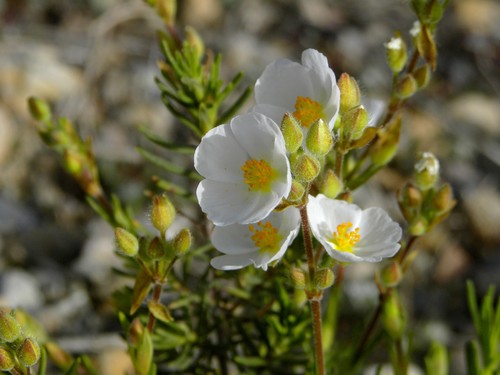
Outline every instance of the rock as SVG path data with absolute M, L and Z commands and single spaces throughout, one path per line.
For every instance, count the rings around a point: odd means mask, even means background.
M 460 25 L 465 28 L 468 32 L 473 34 L 490 35 L 494 34 L 499 35 L 500 28 L 498 20 L 500 19 L 500 4 L 498 1 L 490 0 L 461 0 L 455 2 L 454 6 L 457 19 Z
M 479 186 L 464 197 L 464 203 L 465 209 L 469 215 L 472 225 L 476 232 L 483 241 L 493 244 L 500 244 L 500 232 L 498 229 L 498 223 L 500 223 L 500 192 L 493 186 L 484 184 Z
M 500 103 L 498 98 L 491 98 L 483 94 L 475 93 L 468 93 L 457 97 L 450 105 L 450 111 L 455 121 L 460 122 L 464 122 L 477 127 L 488 134 L 488 135 L 497 137 L 500 136 Z
M 8 112 L 7 113 L 7 109 L 0 105 L 0 167 L 7 162 L 17 137 L 18 130 L 15 125 Z
M 27 272 L 19 269 L 9 269 L 0 275 L 0 305 L 4 305 L 13 308 L 22 308 L 30 311 L 37 310 L 43 303 L 43 298 L 41 289 L 37 279 Z

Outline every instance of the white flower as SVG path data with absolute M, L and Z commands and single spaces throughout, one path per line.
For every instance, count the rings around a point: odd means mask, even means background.
M 262 113 L 272 118 L 276 123 L 280 124 L 286 112 L 292 113 L 301 124 L 304 129 L 308 129 L 314 122 L 321 118 L 328 124 L 330 130 L 332 130 L 339 111 L 340 90 L 337 85 L 334 72 L 329 68 L 327 59 L 324 55 L 313 49 L 307 49 L 302 54 L 302 64 L 286 59 L 280 59 L 268 65 L 256 83 L 255 88 L 255 96 L 256 104 L 251 111 Z
M 215 225 L 223 226 L 235 223 L 247 224 L 256 222 L 264 218 L 276 207 L 283 197 L 288 195 L 291 188 L 291 173 L 283 136 L 277 124 L 264 115 L 256 113 L 249 113 L 244 115 L 233 118 L 229 124 L 224 124 L 211 129 L 202 139 L 195 152 L 194 159 L 194 167 L 205 179 L 201 181 L 197 189 L 197 197 L 202 210 Z
M 272 212 L 268 217 L 257 223 L 246 225 L 237 224 L 221 227 L 216 226 L 212 234 L 212 244 L 220 251 L 225 254 L 212 259 L 211 264 L 214 268 L 222 270 L 233 270 L 242 268 L 252 264 L 257 268 L 261 268 L 266 271 L 269 264 L 280 259 L 284 254 L 291 243 L 297 235 L 300 228 L 300 215 L 298 209 L 292 207 L 280 212 Z
M 334 200 L 320 194 L 316 197 L 310 196 L 307 208 L 311 229 L 316 239 L 320 242 L 331 257 L 342 262 L 378 262 L 383 258 L 392 257 L 400 248 L 399 241 L 402 235 L 401 227 L 389 217 L 387 213 L 381 208 L 370 208 L 363 210 L 357 206 L 340 200 Z

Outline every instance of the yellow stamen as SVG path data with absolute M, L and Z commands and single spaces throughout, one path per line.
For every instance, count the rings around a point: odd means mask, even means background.
M 354 247 L 360 240 L 359 228 L 355 228 L 354 230 L 349 230 L 352 226 L 352 222 L 347 222 L 341 224 L 337 226 L 337 231 L 333 233 L 333 237 L 329 240 L 334 244 L 336 250 L 346 252 L 353 253 Z
M 271 253 L 275 253 L 279 248 L 279 244 L 283 237 L 278 233 L 278 229 L 273 226 L 269 221 L 262 223 L 260 220 L 257 224 L 258 228 L 257 228 L 252 224 L 248 226 L 249 231 L 253 233 L 251 237 L 252 241 L 254 242 L 255 246 L 259 248 L 259 252 L 262 253 L 267 252 Z
M 308 128 L 315 122 L 320 118 L 324 118 L 323 109 L 321 105 L 317 102 L 307 97 L 298 96 L 295 105 L 295 110 L 292 115 L 300 122 L 302 127 Z
M 243 173 L 244 182 L 249 186 L 248 190 L 266 191 L 270 191 L 272 181 L 276 178 L 276 174 L 275 170 L 271 167 L 267 161 L 263 160 L 250 159 L 245 162 L 241 169 Z

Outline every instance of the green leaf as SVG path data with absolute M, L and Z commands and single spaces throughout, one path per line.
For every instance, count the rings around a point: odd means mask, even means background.
M 145 270 L 141 268 L 141 269 L 137 275 L 134 286 L 133 291 L 132 300 L 132 304 L 130 310 L 130 314 L 133 315 L 137 310 L 147 296 L 150 290 L 152 281 L 153 281 L 151 277 Z
M 185 154 L 193 155 L 195 150 L 195 146 L 185 145 L 180 145 L 173 143 L 167 142 L 154 133 L 149 129 L 143 125 L 138 128 L 138 129 L 147 139 L 156 144 L 160 146 L 175 152 Z
M 266 360 L 263 359 L 259 357 L 251 357 L 235 356 L 234 361 L 237 365 L 238 364 L 249 367 L 266 367 L 267 364 Z
M 37 375 L 46 375 L 47 359 L 47 354 L 46 349 L 42 347 L 41 350 L 41 354 L 40 359 L 38 365 L 38 370 Z
M 153 300 L 149 300 L 147 304 L 150 312 L 155 318 L 161 321 L 166 323 L 171 322 L 174 320 L 169 311 L 167 307 L 159 302 Z
M 153 343 L 149 332 L 146 328 L 141 336 L 141 340 L 138 345 L 135 355 L 133 359 L 135 370 L 141 375 L 148 375 L 152 364 L 153 356 Z
M 65 375 L 77 375 L 78 367 L 80 363 L 80 359 L 78 358 L 76 358 L 68 369 L 65 373 Z
M 468 372 L 467 370 L 467 375 L 482 375 L 480 360 L 479 347 L 478 343 L 474 340 L 467 342 L 466 349 L 467 366 Z
M 187 199 L 193 202 L 198 203 L 197 199 L 191 192 L 184 188 L 172 182 L 157 178 L 158 179 L 154 179 L 156 184 L 159 188 L 164 190 L 169 193 L 172 193 L 176 195 Z
M 165 170 L 169 172 L 190 177 L 191 178 L 197 180 L 202 180 L 201 176 L 195 172 L 188 169 L 183 168 L 173 163 L 168 161 L 163 158 L 152 153 L 142 148 L 138 147 L 137 150 L 143 157 L 152 163 Z

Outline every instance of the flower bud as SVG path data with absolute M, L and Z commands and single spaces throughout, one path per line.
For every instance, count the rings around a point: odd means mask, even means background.
M 122 254 L 132 257 L 136 256 L 139 250 L 139 242 L 137 238 L 133 234 L 122 228 L 118 227 L 115 230 L 115 235 L 118 247 Z
M 355 79 L 351 77 L 346 73 L 342 73 L 337 83 L 340 90 L 340 113 L 342 114 L 355 107 L 359 106 L 361 103 L 361 95 L 359 87 Z
M 33 118 L 41 122 L 46 123 L 50 121 L 52 114 L 49 105 L 44 101 L 38 98 L 30 97 L 28 100 L 28 104 L 30 112 Z
M 439 178 L 439 161 L 432 153 L 428 152 L 422 152 L 419 156 L 414 169 L 415 171 L 414 176 L 415 182 L 418 187 L 424 191 L 428 190 L 435 186 Z
M 174 252 L 176 256 L 180 256 L 184 254 L 190 249 L 192 242 L 192 236 L 190 231 L 188 228 L 184 228 L 176 235 L 173 241 L 173 246 Z
M 309 151 L 316 155 L 323 156 L 327 154 L 330 150 L 333 144 L 333 138 L 329 128 L 327 124 L 321 119 L 318 119 L 310 128 L 307 134 L 306 141 L 306 145 Z
M 287 198 L 288 201 L 294 202 L 299 201 L 303 196 L 305 192 L 305 187 L 298 181 L 294 179 L 293 178 L 290 192 Z
M 378 132 L 378 137 L 372 147 L 369 148 L 369 154 L 374 166 L 381 167 L 386 165 L 393 158 L 396 153 L 399 141 L 401 122 L 401 117 L 399 116 L 383 129 Z
M 296 267 L 292 267 L 290 270 L 290 275 L 293 282 L 295 288 L 298 289 L 304 289 L 306 286 L 306 281 L 307 279 L 305 273 L 302 269 Z
M 26 338 L 21 345 L 17 348 L 17 357 L 20 363 L 27 367 L 30 367 L 36 364 L 40 358 L 41 353 L 39 345 L 34 339 L 30 338 Z
M 361 105 L 351 109 L 342 115 L 342 122 L 341 124 L 342 130 L 345 135 L 344 137 L 350 140 L 355 140 L 361 137 L 362 134 L 368 123 L 368 114 L 365 108 Z
M 436 66 L 437 60 L 437 50 L 432 32 L 430 30 L 426 25 L 422 26 L 422 24 L 419 32 L 414 39 L 418 51 L 425 61 L 430 64 L 431 68 L 434 70 Z
M 15 367 L 16 361 L 14 354 L 9 350 L 7 348 L 1 347 L 0 348 L 0 370 L 3 371 L 9 371 Z
M 319 187 L 320 192 L 329 198 L 334 199 L 343 189 L 343 183 L 331 169 L 329 169 L 324 172 L 323 178 Z
M 447 375 L 449 372 L 449 361 L 447 351 L 445 347 L 441 344 L 437 342 L 432 342 L 430 347 L 429 352 L 425 358 L 426 372 L 427 374 L 440 375 Z
M 407 207 L 416 209 L 420 208 L 423 200 L 422 194 L 420 190 L 410 183 L 409 183 L 404 186 L 401 192 L 400 199 L 402 204 Z
M 177 9 L 177 0 L 155 0 L 155 7 L 159 15 L 163 18 L 164 22 L 168 25 L 174 25 Z
M 324 268 L 318 270 L 315 275 L 315 279 L 314 281 L 316 286 L 321 290 L 326 289 L 333 285 L 335 278 L 334 274 L 332 270 L 328 268 Z
M 321 167 L 319 162 L 316 158 L 309 154 L 303 154 L 298 157 L 293 166 L 293 171 L 294 175 L 299 181 L 306 182 L 310 182 L 314 180 L 318 175 Z
M 159 237 L 155 237 L 149 244 L 146 250 L 145 254 L 149 259 L 154 261 L 162 259 L 166 254 L 166 249 L 164 245 Z
M 175 218 L 175 208 L 170 201 L 165 193 L 161 195 L 155 195 L 153 198 L 153 203 L 150 216 L 151 221 L 153 225 L 160 233 L 163 237 L 168 228 L 170 227 L 173 222 Z
M 84 161 L 80 153 L 74 150 L 66 149 L 64 152 L 63 157 L 64 165 L 66 169 L 71 175 L 76 176 L 80 176 L 82 173 L 84 165 Z
M 195 52 L 200 60 L 203 56 L 205 52 L 205 47 L 204 43 L 202 39 L 198 33 L 194 28 L 190 26 L 186 26 L 185 31 L 185 40 L 187 45 Z
M 398 262 L 394 262 L 394 261 L 382 268 L 379 274 L 379 278 L 382 283 L 382 285 L 388 288 L 394 287 L 398 285 L 401 280 L 403 275 L 402 272 L 401 267 Z
M 301 127 L 297 120 L 289 113 L 285 113 L 285 114 L 281 123 L 281 130 L 284 138 L 287 151 L 291 153 L 294 153 L 301 147 L 303 139 L 303 135 Z
M 401 338 L 404 332 L 405 328 L 405 320 L 402 307 L 400 304 L 399 298 L 396 290 L 392 290 L 387 296 L 383 306 L 382 322 L 384 327 L 386 331 L 393 339 L 397 339 Z
M 425 234 L 428 231 L 429 227 L 427 220 L 426 220 L 422 217 L 416 217 L 415 219 L 411 221 L 408 228 L 409 232 L 412 236 L 421 236 Z
M 413 75 L 417 83 L 419 89 L 425 88 L 428 84 L 430 81 L 432 73 L 429 65 L 428 64 L 424 64 L 418 68 L 413 72 Z
M 400 99 L 406 99 L 412 96 L 418 89 L 418 85 L 413 75 L 409 74 L 405 74 L 399 81 L 396 86 L 395 91 L 396 96 Z
M 6 342 L 12 342 L 16 340 L 22 333 L 21 328 L 19 324 L 15 318 L 8 312 L 0 309 L 0 339 Z
M 450 184 L 446 183 L 436 192 L 433 198 L 433 204 L 435 209 L 439 212 L 444 212 L 450 210 L 454 206 L 456 202 L 453 197 L 453 192 Z
M 397 36 L 392 37 L 389 42 L 385 43 L 387 61 L 389 66 L 394 73 L 399 73 L 404 67 L 407 61 L 407 50 L 406 45 L 404 41 L 400 35 L 395 35 Z

